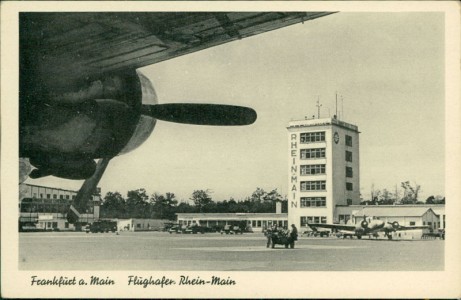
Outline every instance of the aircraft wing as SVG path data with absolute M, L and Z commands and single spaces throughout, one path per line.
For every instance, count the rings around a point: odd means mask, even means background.
M 308 226 L 314 229 L 319 228 L 325 228 L 338 230 L 351 231 L 355 231 L 355 229 L 356 227 L 351 225 L 333 224 L 312 223 L 311 223 L 308 223 Z
M 403 231 L 410 230 L 425 229 L 429 229 L 429 226 L 402 226 L 400 225 L 397 229 L 396 227 L 396 231 Z
M 48 82 L 43 82 L 48 86 L 53 85 L 53 81 L 73 81 L 77 79 L 84 80 L 95 78 L 103 74 L 141 67 L 239 39 L 328 15 L 334 12 L 108 12 L 21 12 L 20 17 L 20 60 L 22 65 L 27 65 L 27 73 L 45 78 L 53 78 Z

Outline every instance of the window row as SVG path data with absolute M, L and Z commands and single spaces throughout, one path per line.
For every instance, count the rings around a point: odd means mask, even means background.
M 301 227 L 305 227 L 309 226 L 306 224 L 311 223 L 317 224 L 320 223 L 325 224 L 327 223 L 327 219 L 326 216 L 301 216 L 300 219 Z
M 303 143 L 309 143 L 325 141 L 325 132 L 311 132 L 307 133 L 301 133 L 300 136 L 300 142 Z
M 70 195 L 59 195 L 59 199 L 65 199 L 69 200 L 70 199 Z M 53 194 L 53 199 L 58 199 L 58 195 L 57 194 Z M 46 194 L 46 198 L 49 199 L 51 199 L 51 194 Z M 40 199 L 44 199 L 44 194 L 40 193 Z M 37 193 L 33 193 L 33 198 L 37 198 Z M 72 195 L 72 199 L 75 199 L 76 195 Z
M 325 148 L 315 148 L 311 149 L 301 149 L 300 152 L 300 158 L 303 159 L 326 158 L 325 157 Z
M 314 164 L 312 165 L 301 165 L 300 172 L 301 175 L 310 175 L 325 174 L 325 164 Z
M 326 181 L 322 180 L 324 181 L 301 181 L 301 191 L 314 191 L 322 190 L 322 191 L 326 190 Z
M 351 216 L 346 214 L 342 215 L 341 213 L 339 216 L 339 223 L 342 224 L 347 224 L 351 218 Z
M 323 131 L 321 132 L 315 132 L 301 133 L 300 136 L 300 142 L 303 143 L 307 143 L 324 142 L 325 140 L 325 132 Z M 352 147 L 353 145 L 352 136 L 348 135 L 345 135 L 345 140 L 346 146 L 348 146 Z
M 67 204 L 52 204 L 30 203 L 21 203 L 20 208 L 20 212 L 25 213 L 56 213 L 65 214 L 67 213 L 69 209 L 69 205 Z M 92 214 L 94 211 L 94 207 L 88 205 L 85 212 L 88 213 Z
M 326 207 L 326 197 L 301 197 L 300 202 L 301 200 L 301 207 Z

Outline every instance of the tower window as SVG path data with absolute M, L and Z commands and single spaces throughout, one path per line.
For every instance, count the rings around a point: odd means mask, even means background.
M 302 181 L 301 184 L 301 191 L 306 191 L 323 190 L 321 191 L 326 190 L 326 181 Z
M 303 207 L 326 207 L 326 197 L 301 197 L 300 202 L 300 206 Z
M 346 165 L 346 177 L 351 178 L 353 177 L 353 171 L 352 167 L 347 167 Z
M 351 162 L 353 161 L 352 158 L 352 153 L 351 151 L 347 151 L 347 149 L 345 152 L 346 156 L 346 160 L 347 162 Z
M 300 158 L 303 159 L 308 159 L 325 158 L 325 148 L 315 148 L 311 149 L 301 149 L 300 152 Z
M 347 146 L 351 146 L 352 148 L 352 136 L 346 135 L 345 137 L 345 141 Z
M 301 133 L 300 136 L 300 142 L 303 143 L 307 143 L 320 142 L 325 141 L 325 132 L 310 132 L 308 133 Z
M 353 190 L 353 184 L 349 182 L 346 182 L 346 190 L 351 191 Z
M 301 167 L 300 169 L 301 175 L 310 175 L 325 174 L 325 164 L 315 164 L 311 165 L 301 165 Z

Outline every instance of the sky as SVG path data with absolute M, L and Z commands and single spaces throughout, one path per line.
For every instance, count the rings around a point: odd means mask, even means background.
M 317 114 L 316 100 L 320 100 L 322 118 L 332 116 L 335 111 L 335 93 L 339 94 L 340 119 L 360 127 L 360 165 L 361 193 L 364 200 L 369 197 L 371 188 L 394 190 L 404 180 L 421 186 L 420 201 L 431 195 L 444 195 L 445 167 L 444 14 L 435 12 L 405 13 L 353 13 L 343 12 L 211 48 L 140 69 L 154 84 L 160 103 L 186 102 L 232 104 L 252 107 L 258 114 L 258 120 L 250 126 L 234 127 L 210 127 L 158 122 L 150 138 L 139 148 L 127 154 L 113 158 L 99 185 L 104 193 L 117 191 L 125 195 L 128 190 L 143 188 L 150 194 L 172 192 L 181 200 L 187 201 L 195 189 L 208 190 L 213 200 L 244 199 L 259 187 L 269 191 L 276 188 L 283 196 L 287 193 L 288 177 L 288 122 Z M 83 182 L 49 178 L 34 180 L 28 179 L 27 183 L 77 190 Z

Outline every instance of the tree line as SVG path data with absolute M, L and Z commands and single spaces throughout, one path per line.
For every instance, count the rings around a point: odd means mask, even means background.
M 424 204 L 445 204 L 445 197 L 438 195 L 437 196 L 431 195 L 423 202 L 419 197 L 419 193 L 421 189 L 421 186 L 417 184 L 412 184 L 408 181 L 404 181 L 406 182 L 401 182 L 400 186 L 403 190 L 403 195 L 396 185 L 394 192 L 387 189 L 379 190 L 380 189 L 375 189 L 374 184 L 371 186 L 371 190 L 370 199 L 361 202 L 361 204 L 376 205 L 401 205 Z
M 125 198 L 118 192 L 107 192 L 102 202 L 100 213 L 101 218 L 118 218 L 122 219 L 131 218 L 141 218 L 164 219 L 175 220 L 175 213 L 275 213 L 276 201 L 282 201 L 282 212 L 287 212 L 287 201 L 277 191 L 277 189 L 267 192 L 258 187 L 250 196 L 238 201 L 232 198 L 222 201 L 214 201 L 211 196 L 209 190 L 195 190 L 190 197 L 192 204 L 187 202 L 179 202 L 173 193 L 160 194 L 156 193 L 149 195 L 143 188 L 129 191 Z

